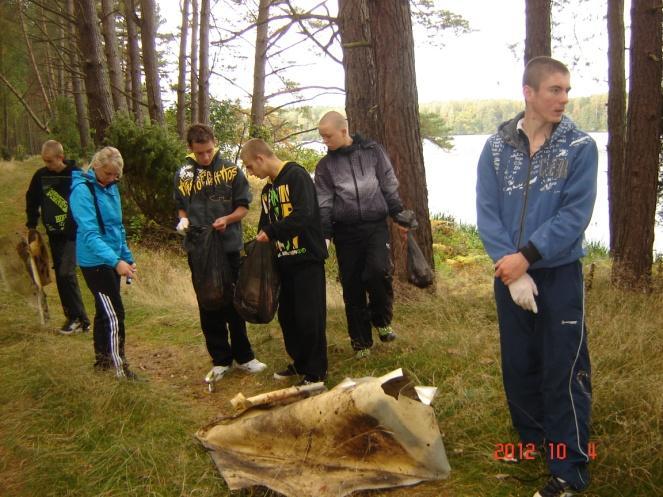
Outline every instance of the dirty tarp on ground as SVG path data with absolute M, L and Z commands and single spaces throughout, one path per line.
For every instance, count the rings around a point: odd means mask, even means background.
M 196 436 L 208 450 L 231 490 L 257 485 L 265 486 L 286 496 L 299 497 L 340 497 L 359 490 L 412 485 L 427 480 L 441 479 L 448 476 L 450 469 L 433 409 L 424 402 L 430 403 L 430 387 L 417 387 L 400 369 L 381 378 L 347 379 L 330 391 L 284 406 L 267 409 L 250 409 L 231 419 L 227 418 L 199 431 Z

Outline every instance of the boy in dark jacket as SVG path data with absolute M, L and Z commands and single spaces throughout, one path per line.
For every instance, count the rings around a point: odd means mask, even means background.
M 242 242 L 241 219 L 247 215 L 250 198 L 249 185 L 243 173 L 237 166 L 222 159 L 211 128 L 202 124 L 194 124 L 187 130 L 187 142 L 191 152 L 176 174 L 174 195 L 180 219 L 176 231 L 186 235 L 185 246 L 189 251 L 203 241 L 203 237 L 195 235 L 203 228 L 211 227 L 220 233 L 234 283 L 238 275 Z M 217 309 L 209 309 L 199 303 L 200 324 L 214 365 L 205 378 L 210 388 L 230 370 L 234 360 L 238 369 L 251 373 L 260 373 L 267 366 L 256 359 L 247 335 L 246 323 L 239 315 L 231 303 L 225 303 Z M 189 255 L 189 265 L 193 272 L 194 266 Z
M 90 329 L 90 322 L 84 307 L 76 274 L 76 251 L 75 247 L 76 233 L 65 221 L 67 217 L 72 178 L 72 171 L 80 171 L 73 160 L 65 160 L 63 148 L 59 141 L 49 140 L 42 145 L 42 160 L 46 166 L 37 170 L 33 176 L 26 194 L 26 211 L 27 217 L 26 228 L 35 230 L 40 216 L 48 237 L 55 270 L 57 289 L 66 320 L 60 330 L 60 334 L 69 334 Z
M 326 290 L 324 261 L 328 254 L 323 236 L 315 187 L 309 173 L 296 162 L 282 162 L 262 139 L 251 139 L 242 147 L 241 158 L 248 172 L 260 178 L 270 178 L 261 193 L 261 212 L 257 242 L 273 242 L 277 252 L 277 266 L 281 280 L 281 291 L 279 297 L 278 319 L 283 333 L 286 350 L 293 361 L 285 369 L 274 374 L 275 379 L 286 379 L 303 376 L 301 384 L 324 381 L 327 373 L 326 328 Z

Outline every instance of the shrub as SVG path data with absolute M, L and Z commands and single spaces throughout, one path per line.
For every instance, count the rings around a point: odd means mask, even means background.
M 175 172 L 181 164 L 185 154 L 184 144 L 164 127 L 157 124 L 146 124 L 142 127 L 137 125 L 130 116 L 118 113 L 107 131 L 106 144 L 119 148 L 124 160 L 124 190 L 147 218 L 163 226 L 171 227 L 175 224 L 176 212 L 173 196 L 173 184 Z

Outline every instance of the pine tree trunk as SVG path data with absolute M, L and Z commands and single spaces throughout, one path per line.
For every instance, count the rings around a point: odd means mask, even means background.
M 156 31 L 157 29 L 155 0 L 141 0 L 141 37 L 143 56 L 143 65 L 144 69 L 149 116 L 152 121 L 161 124 L 165 123 L 160 88 L 160 79 L 158 69 L 156 46 Z
M 624 222 L 623 218 L 627 215 L 623 205 L 622 194 L 625 184 L 625 150 L 626 128 L 625 124 L 626 114 L 625 46 L 624 9 L 624 0 L 608 0 L 607 18 L 609 71 L 608 76 L 609 89 L 607 109 L 608 131 L 607 158 L 608 162 L 610 250 L 614 255 L 616 243 L 620 239 L 619 228 Z
M 428 263 L 433 265 L 431 229 L 422 142 L 420 130 L 413 38 L 410 5 L 407 0 L 368 0 L 370 27 L 374 49 L 374 58 L 376 62 L 377 102 L 382 131 L 380 139 L 392 161 L 400 185 L 399 192 L 405 207 L 413 210 L 420 225 L 414 235 Z M 394 258 L 397 274 L 406 275 L 407 252 L 401 239 L 396 241 L 398 234 L 395 228 L 392 235 Z
M 200 47 L 199 62 L 200 66 L 199 75 L 198 104 L 199 122 L 205 124 L 209 124 L 209 108 L 210 104 L 209 89 L 209 33 L 210 11 L 210 0 L 201 0 L 200 23 L 200 34 L 199 39 Z
M 72 90 L 76 112 L 77 126 L 79 134 L 81 149 L 84 154 L 89 150 L 89 146 L 90 130 L 87 109 L 85 104 L 83 82 L 77 73 L 73 72 L 71 75 L 71 80 Z M 70 64 L 75 71 L 80 70 L 80 64 L 76 47 L 71 47 L 70 52 Z M 69 16 L 73 18 L 75 14 L 74 5 L 74 0 L 66 0 L 66 10 Z M 73 41 L 77 39 L 75 26 L 71 24 L 69 30 L 69 39 Z
M 136 122 L 140 124 L 143 120 L 142 99 L 141 67 L 140 58 L 140 51 L 138 43 L 138 37 L 136 21 L 136 9 L 135 0 L 124 0 L 124 4 L 125 20 L 127 28 L 128 61 L 127 68 L 130 74 L 131 82 L 131 95 L 132 103 L 131 108 L 133 112 Z
M 116 111 L 121 110 L 126 111 L 126 101 L 122 91 L 123 84 L 121 66 L 118 51 L 118 45 L 116 31 L 115 13 L 116 9 L 115 0 L 101 0 L 102 12 L 102 31 L 105 43 L 105 52 L 108 66 L 113 104 Z
M 265 117 L 265 85 L 267 56 L 269 8 L 272 0 L 260 0 L 258 10 L 254 64 L 253 88 L 251 114 L 251 124 L 249 132 L 250 137 L 259 137 Z
M 77 23 L 79 36 L 80 50 L 83 57 L 82 68 L 85 75 L 85 86 L 88 99 L 88 108 L 90 119 L 90 123 L 95 132 L 94 141 L 96 145 L 101 145 L 105 136 L 105 131 L 112 121 L 113 110 L 107 71 L 103 63 L 102 43 L 100 31 L 97 22 L 98 18 L 94 0 L 75 0 Z
M 526 0 L 526 31 L 524 59 L 525 64 L 532 58 L 538 56 L 551 56 L 551 0 Z
M 182 8 L 182 18 L 180 35 L 180 39 L 177 94 L 177 108 L 176 113 L 177 131 L 180 137 L 184 140 L 186 129 L 186 104 L 185 100 L 186 84 L 186 61 L 187 40 L 189 25 L 189 0 L 184 0 Z
M 623 289 L 650 290 L 657 194 L 657 187 L 659 166 L 661 119 L 661 82 L 662 72 L 661 57 L 663 16 L 659 0 L 633 0 L 631 10 L 630 70 L 627 121 L 627 137 L 625 154 L 624 201 L 624 210 L 628 215 L 623 217 L 618 229 L 619 237 L 615 249 L 612 273 L 613 282 Z
M 191 48 L 190 52 L 191 60 L 190 86 L 191 96 L 191 122 L 196 123 L 200 122 L 200 118 L 198 106 L 198 46 L 199 24 L 199 15 L 200 13 L 198 0 L 192 0 L 192 18 L 191 41 Z
M 40 69 L 36 61 L 32 44 L 28 35 L 27 28 L 25 24 L 25 20 L 23 14 L 23 7 L 19 4 L 17 7 L 18 15 L 23 34 L 24 36 L 25 44 L 29 59 L 37 81 L 37 83 L 43 98 L 45 106 L 49 116 L 53 115 L 50 99 L 48 95 L 42 78 Z

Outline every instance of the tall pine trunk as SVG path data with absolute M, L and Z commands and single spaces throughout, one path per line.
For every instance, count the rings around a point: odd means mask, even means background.
M 651 286 L 651 277 L 660 149 L 661 93 L 662 68 L 661 63 L 662 27 L 663 16 L 659 0 L 633 0 L 631 10 L 630 70 L 625 159 L 624 196 L 624 210 L 629 215 L 624 217 L 618 229 L 619 237 L 615 249 L 612 273 L 613 281 L 619 286 L 626 289 L 649 290 Z
M 83 81 L 76 72 L 71 72 L 71 78 L 72 90 L 76 112 L 76 117 L 81 149 L 84 154 L 88 152 L 89 146 L 90 131 L 87 110 L 84 95 Z M 71 47 L 70 52 L 70 63 L 74 71 L 80 71 L 80 66 L 77 47 Z M 74 0 L 66 0 L 66 12 L 73 19 L 75 12 L 74 5 Z M 76 32 L 76 28 L 74 24 L 70 24 L 69 31 L 69 39 L 73 41 L 77 39 Z
M 83 57 L 82 68 L 85 75 L 85 85 L 88 102 L 88 109 L 91 125 L 94 130 L 94 141 L 96 145 L 101 145 L 105 136 L 106 129 L 111 123 L 113 112 L 108 75 L 103 60 L 101 33 L 97 23 L 98 17 L 94 0 L 75 0 L 76 13 L 79 38 L 80 51 Z
M 269 8 L 272 0 L 259 0 L 258 13 L 256 31 L 256 39 L 254 61 L 253 87 L 251 113 L 251 123 L 249 133 L 251 137 L 259 137 L 265 117 L 265 84 L 267 56 Z
M 131 108 L 137 123 L 141 124 L 143 119 L 142 98 L 142 91 L 140 51 L 138 41 L 138 33 L 136 21 L 136 9 L 135 0 L 124 0 L 124 6 L 125 20 L 127 28 L 127 43 L 128 47 L 127 54 L 128 55 L 127 68 L 130 74 L 131 84 L 131 99 L 132 103 Z
M 179 55 L 178 70 L 177 101 L 176 119 L 177 125 L 177 132 L 182 139 L 185 139 L 186 112 L 186 99 L 185 101 L 187 64 L 186 57 L 189 20 L 189 0 L 184 0 L 182 7 L 182 14 Z
M 105 43 L 104 46 L 108 67 L 112 98 L 115 111 L 126 110 L 126 101 L 122 92 L 123 82 L 121 66 L 118 51 L 115 16 L 116 14 L 115 1 L 111 0 L 101 0 L 102 12 L 102 31 Z
M 200 122 L 200 118 L 198 104 L 198 49 L 199 23 L 199 15 L 200 13 L 198 0 L 192 0 L 192 18 L 191 41 L 191 48 L 190 52 L 191 60 L 190 86 L 191 96 L 191 122 L 194 123 Z
M 609 88 L 607 110 L 608 133 L 607 156 L 608 165 L 609 201 L 610 252 L 614 254 L 616 244 L 620 237 L 619 228 L 624 222 L 623 218 L 628 214 L 625 210 L 623 204 L 623 195 L 625 174 L 624 167 L 625 162 L 626 128 L 625 124 L 626 114 L 625 46 L 624 9 L 624 0 L 608 0 L 607 19 L 608 41 L 608 59 L 609 63 L 608 76 Z
M 525 65 L 532 58 L 539 56 L 551 56 L 551 0 L 526 0 L 526 33 L 524 59 Z
M 141 37 L 143 56 L 143 67 L 144 67 L 148 108 L 150 119 L 154 122 L 162 124 L 165 122 L 160 87 L 156 46 L 157 18 L 155 0 L 141 0 Z
M 210 75 L 209 66 L 209 36 L 210 14 L 210 0 L 201 0 L 200 21 L 200 31 L 199 42 L 200 46 L 199 61 L 200 66 L 199 71 L 198 105 L 199 121 L 204 124 L 209 124 L 210 97 L 209 96 L 209 79 Z

